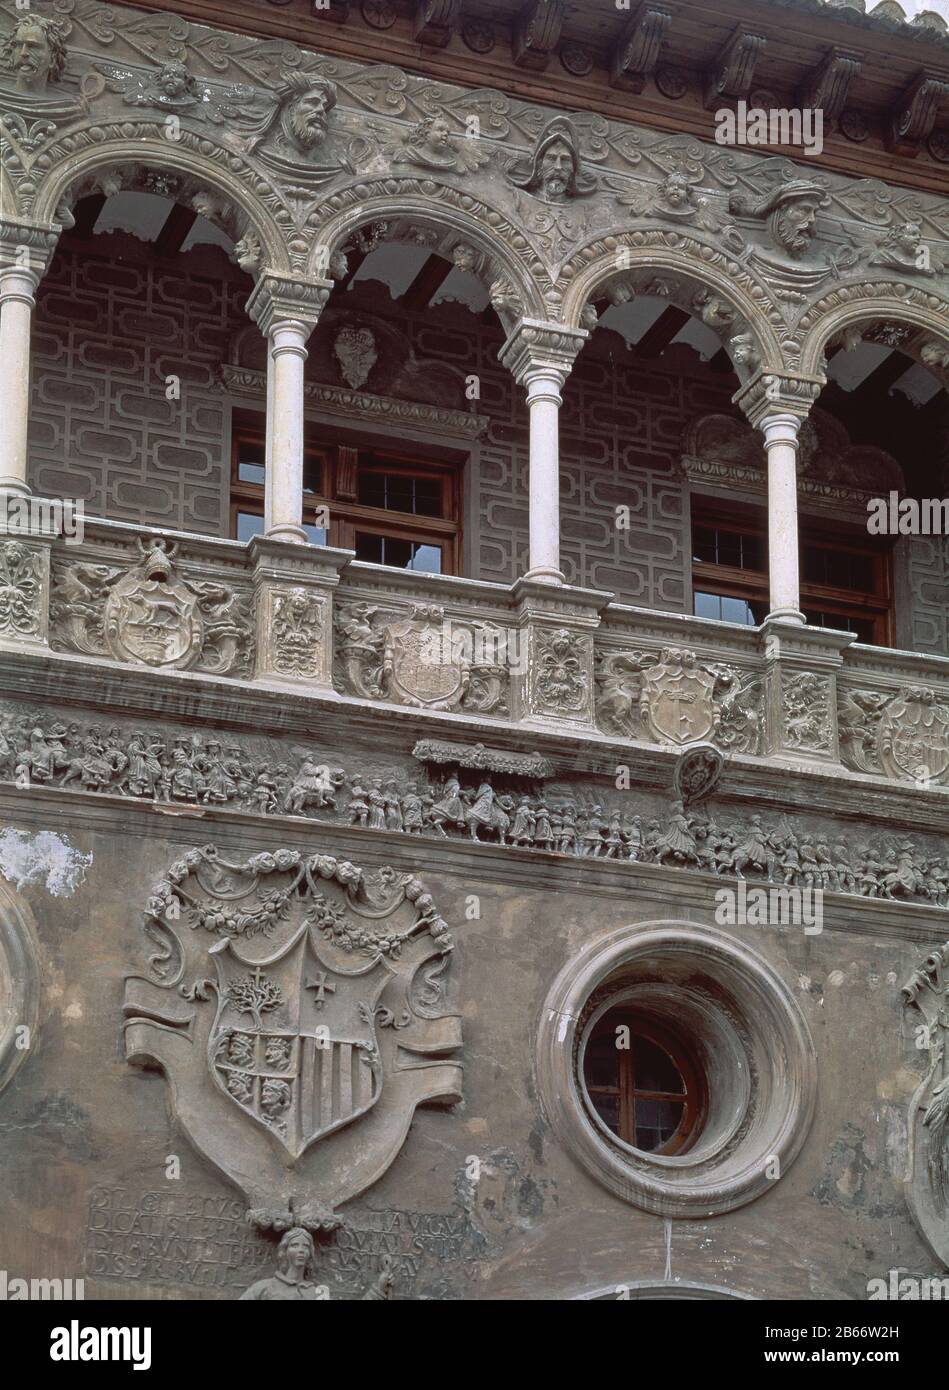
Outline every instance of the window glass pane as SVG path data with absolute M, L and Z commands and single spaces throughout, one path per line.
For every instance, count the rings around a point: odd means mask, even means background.
M 442 516 L 442 484 L 440 479 L 426 475 L 416 476 L 400 473 L 365 470 L 360 473 L 359 484 L 359 501 L 364 505 L 379 507 L 413 515 Z
M 724 596 L 721 601 L 722 605 L 722 615 L 725 621 L 752 626 L 756 625 L 756 618 L 751 604 L 746 599 Z
M 409 567 L 415 571 L 420 572 L 437 574 L 442 572 L 442 550 L 440 546 L 429 544 L 420 544 L 413 547 L 414 551 L 412 561 Z
M 637 1098 L 635 1104 L 636 1147 L 650 1152 L 669 1141 L 675 1133 L 681 1120 L 683 1107 L 681 1102 L 644 1100 Z
M 327 543 L 327 532 L 325 528 L 315 526 L 305 521 L 303 521 L 303 528 L 306 533 L 308 541 L 313 544 L 324 545 Z
M 693 560 L 710 563 L 717 563 L 716 533 L 711 527 L 699 526 L 693 530 Z
M 735 533 L 727 531 L 717 531 L 717 563 L 733 567 L 741 567 L 742 557 L 742 537 Z
M 585 1074 L 588 1086 L 593 1087 L 617 1087 L 619 1079 L 619 1057 L 616 1034 L 608 1031 L 597 1035 L 589 1043 L 586 1051 Z
M 321 494 L 323 490 L 322 483 L 322 467 L 320 458 L 311 454 L 304 454 L 303 491 L 316 494 Z
M 634 1076 L 636 1089 L 677 1094 L 685 1094 L 685 1088 L 682 1078 L 675 1064 L 665 1051 L 644 1037 L 637 1035 L 634 1045 Z
M 265 480 L 265 457 L 264 444 L 242 438 L 238 443 L 238 477 L 240 481 L 259 484 L 263 484 Z
M 604 1123 L 612 1132 L 619 1134 L 619 1119 L 620 1105 L 618 1096 L 596 1095 L 590 1097 L 596 1112 Z
M 442 551 L 441 546 L 406 540 L 400 537 L 380 536 L 357 531 L 355 545 L 357 559 L 427 573 L 442 573 Z
M 706 618 L 720 620 L 722 616 L 721 607 L 721 597 L 707 592 L 694 592 L 694 615 Z
M 243 512 L 237 512 L 237 539 L 241 541 L 248 541 L 252 536 L 262 534 L 264 528 L 262 515 Z

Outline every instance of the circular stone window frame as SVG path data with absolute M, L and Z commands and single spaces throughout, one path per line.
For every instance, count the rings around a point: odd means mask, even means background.
M 538 1032 L 535 1057 L 539 1092 L 546 1117 L 563 1145 L 597 1181 L 626 1202 L 657 1215 L 686 1217 L 713 1216 L 736 1209 L 772 1189 L 800 1152 L 813 1121 L 817 1097 L 817 1058 L 809 1026 L 792 992 L 770 963 L 749 945 L 714 927 L 680 920 L 662 920 L 624 926 L 589 944 L 560 971 L 547 996 Z M 600 1123 L 584 1093 L 583 1046 L 603 1008 L 622 1000 L 674 1018 L 706 1071 L 709 1110 L 703 1131 L 683 1154 L 661 1155 L 631 1148 Z M 728 1084 L 716 1086 L 716 1071 Z

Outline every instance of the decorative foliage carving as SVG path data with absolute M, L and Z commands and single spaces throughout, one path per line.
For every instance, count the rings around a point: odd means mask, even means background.
M 275 593 L 273 599 L 271 633 L 271 659 L 275 673 L 299 676 L 316 676 L 322 671 L 323 617 L 323 600 L 300 586 L 288 591 Z
M 52 628 L 51 643 L 54 647 L 149 666 L 199 670 L 232 675 L 247 673 L 253 659 L 253 630 L 248 598 L 215 581 L 189 581 L 182 578 L 174 565 L 178 546 L 155 537 L 145 544 L 139 540 L 140 562 L 125 570 L 81 561 L 55 563 L 50 611 Z
M 943 1265 L 949 1268 L 949 946 L 948 942 L 930 953 L 902 989 L 904 1007 L 912 1010 L 913 1028 L 917 1047 L 928 1056 L 927 1070 L 910 1103 L 909 1114 L 909 1176 L 907 1190 L 910 1208 L 925 1239 Z
M 42 630 L 42 615 L 40 611 L 40 600 L 43 589 L 39 555 L 34 549 L 21 542 L 7 542 L 0 545 L 0 634 L 15 637 L 36 637 Z
M 424 763 L 451 764 L 458 767 L 491 770 L 512 775 L 541 779 L 551 778 L 554 774 L 553 764 L 541 754 L 531 753 L 520 753 L 486 747 L 480 743 L 472 745 L 439 740 L 426 739 L 418 741 L 413 749 L 413 756 Z
M 212 844 L 188 852 L 155 887 L 144 910 L 144 934 L 153 947 L 147 975 L 127 978 L 125 1040 L 128 1061 L 158 1066 L 169 1076 L 175 1116 L 198 1149 L 244 1191 L 254 1224 L 268 1230 L 330 1230 L 341 1223 L 334 1209 L 377 1179 L 399 1151 L 416 1105 L 460 1100 L 459 1019 L 441 1011 L 440 1002 L 452 942 L 430 896 L 416 877 L 387 868 L 370 873 L 324 852 L 307 856 L 289 849 L 258 853 L 240 863 L 224 859 Z M 387 1013 L 401 1022 L 397 1037 L 382 1025 Z M 377 1108 L 380 1120 L 368 1129 L 359 1122 Z M 233 1138 L 236 1117 L 241 1133 L 239 1160 Z
M 534 646 L 531 665 L 533 689 L 538 703 L 537 713 L 564 714 L 582 714 L 588 706 L 591 682 L 589 669 L 592 661 L 592 638 L 565 628 L 536 627 L 534 631 Z

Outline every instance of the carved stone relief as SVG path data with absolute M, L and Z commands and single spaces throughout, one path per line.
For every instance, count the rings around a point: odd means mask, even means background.
M 758 754 L 761 750 L 762 720 L 762 680 L 757 674 L 722 665 L 698 662 L 694 652 L 680 648 L 666 648 L 661 651 L 600 651 L 597 668 L 597 723 L 602 730 L 627 737 L 682 745 L 708 739 L 729 752 Z
M 860 772 L 883 774 L 900 781 L 911 781 L 921 785 L 944 785 L 949 779 L 949 700 L 927 686 L 905 686 L 895 693 L 848 687 L 838 692 L 838 717 L 841 757 L 847 767 Z
M 150 951 L 147 973 L 126 978 L 125 1046 L 130 1063 L 157 1066 L 170 1077 L 174 1114 L 194 1145 L 244 1192 L 251 1222 L 264 1231 L 332 1231 L 341 1224 L 335 1208 L 375 1181 L 400 1150 L 416 1105 L 460 1100 L 459 1018 L 444 1012 L 442 994 L 453 941 L 420 879 L 390 869 L 368 872 L 324 852 L 306 856 L 288 849 L 256 854 L 241 863 L 231 862 L 210 845 L 188 852 L 155 887 L 144 910 L 143 929 Z
M 500 716 L 508 713 L 509 675 L 504 634 L 490 623 L 446 618 L 445 609 L 436 605 L 416 605 L 400 612 L 361 602 L 339 604 L 334 616 L 337 660 L 333 669 L 342 691 L 369 699 L 385 699 L 420 708 L 436 710 L 461 709 Z
M 116 660 L 160 668 L 194 669 L 229 675 L 247 674 L 253 659 L 253 625 L 248 597 L 217 581 L 184 579 L 176 566 L 177 545 L 154 537 L 146 544 L 139 540 L 140 561 L 127 569 L 81 561 L 58 561 L 54 568 L 50 610 L 53 648 L 110 657 Z
M 45 626 L 42 608 L 45 596 L 42 559 L 34 548 L 22 542 L 8 541 L 0 545 L 0 638 L 37 638 Z
M 903 988 L 904 1007 L 910 1011 L 910 1024 L 917 1047 L 927 1060 L 926 1071 L 910 1103 L 909 1120 L 909 1163 L 907 1195 L 911 1211 L 932 1251 L 945 1267 L 949 1268 L 949 946 L 948 942 L 930 953 Z
M 271 590 L 270 657 L 275 673 L 303 677 L 319 677 L 323 670 L 323 642 L 326 602 L 300 586 L 284 592 Z
M 781 672 L 781 712 L 785 747 L 805 753 L 826 753 L 833 749 L 833 736 L 832 686 L 830 678 L 811 672 Z

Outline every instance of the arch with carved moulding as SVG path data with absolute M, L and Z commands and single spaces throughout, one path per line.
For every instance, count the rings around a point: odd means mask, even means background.
M 121 188 L 135 187 L 135 180 L 147 171 L 189 179 L 203 190 L 224 200 L 247 224 L 238 228 L 242 237 L 251 232 L 260 245 L 259 267 L 281 273 L 293 272 L 292 223 L 277 187 L 233 152 L 205 137 L 187 139 L 184 131 L 181 140 L 171 141 L 155 134 L 134 138 L 124 135 L 106 138 L 81 150 L 61 150 L 61 157 L 39 186 L 29 212 L 30 219 L 55 223 L 57 211 L 113 174 L 133 178 L 132 184 L 122 180 Z M 232 236 L 234 229 L 226 225 L 211 209 L 204 214 Z M 211 147 L 228 167 L 224 167 L 207 152 L 190 147 L 195 144 Z M 262 191 L 267 191 L 275 210 L 266 207 Z M 259 182 L 262 190 L 254 191 L 252 180 Z
M 920 330 L 926 337 L 917 335 L 900 345 L 900 351 L 920 361 L 937 375 L 946 380 L 949 367 L 949 303 L 939 296 L 915 288 L 876 282 L 841 287 L 821 298 L 802 317 L 797 329 L 802 343 L 800 354 L 800 371 L 803 376 L 823 373 L 827 346 L 849 330 L 886 321 Z M 947 356 L 946 367 L 938 366 L 921 355 L 921 348 L 931 338 Z
M 426 180 L 421 188 L 418 180 L 406 181 L 389 179 L 371 183 L 363 181 L 329 195 L 324 206 L 329 216 L 312 233 L 307 271 L 311 277 L 325 272 L 326 257 L 336 252 L 363 226 L 387 220 L 411 220 L 416 227 L 432 230 L 442 237 L 452 233 L 482 253 L 493 277 L 505 277 L 522 303 L 524 317 L 547 318 L 544 288 L 550 283 L 541 263 L 533 254 L 527 237 L 498 210 L 449 186 Z
M 571 327 L 580 327 L 585 306 L 590 303 L 599 289 L 626 276 L 641 277 L 646 274 L 670 275 L 698 293 L 720 298 L 735 315 L 735 321 L 722 336 L 723 346 L 729 351 L 727 337 L 741 331 L 749 333 L 759 361 L 756 365 L 733 362 L 739 378 L 744 381 L 758 370 L 783 373 L 789 370 L 783 344 L 788 332 L 782 316 L 765 289 L 727 255 L 680 233 L 646 232 L 600 237 L 576 253 L 563 268 L 551 299 L 550 316 Z M 701 307 L 683 305 L 700 318 Z

